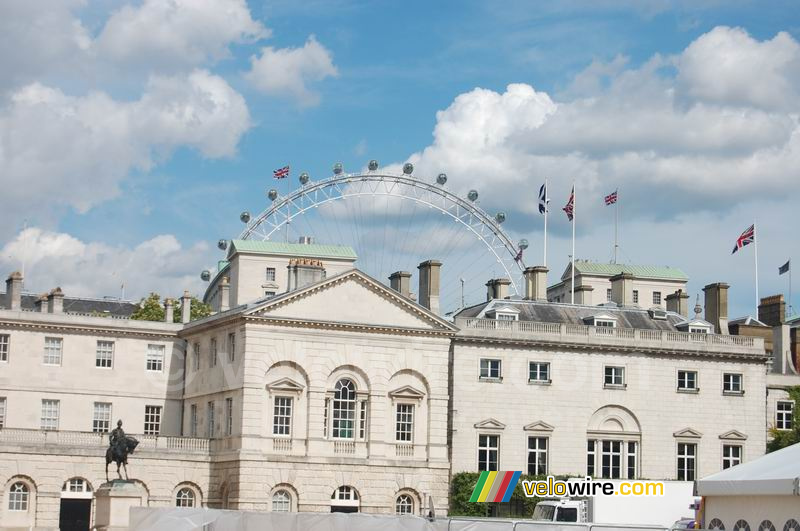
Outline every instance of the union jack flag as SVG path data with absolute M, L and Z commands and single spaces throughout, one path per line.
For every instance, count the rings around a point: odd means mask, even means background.
M 523 255 L 523 249 L 519 247 L 518 252 L 515 257 L 515 261 L 518 262 L 522 259 Z
M 283 167 L 273 171 L 273 175 L 275 179 L 280 179 L 285 178 L 289 176 L 290 168 L 290 167 L 291 166 L 287 165 Z
M 567 214 L 569 221 L 573 221 L 574 215 L 574 185 L 569 198 L 569 199 L 566 205 L 562 210 Z
M 614 192 L 610 194 L 605 196 L 605 205 L 608 206 L 613 204 L 617 202 L 617 191 L 615 190 Z
M 732 252 L 733 255 L 737 250 L 755 241 L 754 225 L 752 225 L 744 231 L 738 238 Z

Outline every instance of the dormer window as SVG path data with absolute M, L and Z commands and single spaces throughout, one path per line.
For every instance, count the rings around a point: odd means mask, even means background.
M 595 319 L 594 324 L 594 326 L 599 327 L 613 328 L 616 327 L 616 321 L 612 320 L 602 319 Z
M 518 321 L 519 310 L 512 306 L 508 305 L 509 306 L 502 306 L 495 308 L 493 308 L 486 312 L 486 317 L 492 319 L 499 321 Z
M 597 327 L 602 328 L 616 328 L 617 323 L 617 319 L 612 315 L 607 313 L 603 313 L 584 318 L 584 322 L 588 325 Z
M 515 321 L 517 320 L 517 316 L 516 314 L 508 313 L 503 313 L 500 312 L 496 313 L 496 320 L 509 321 Z
M 709 332 L 708 328 L 702 327 L 690 327 L 689 330 L 690 333 L 708 334 Z

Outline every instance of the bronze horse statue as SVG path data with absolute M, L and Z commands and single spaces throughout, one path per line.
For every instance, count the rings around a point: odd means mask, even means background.
M 108 466 L 113 460 L 117 465 L 117 472 L 119 479 L 123 479 L 120 471 L 120 466 L 121 464 L 125 472 L 125 479 L 128 480 L 127 467 L 127 456 L 132 453 L 138 445 L 139 441 L 133 437 L 125 435 L 124 438 L 124 445 L 117 445 L 109 446 L 106 452 L 106 479 L 109 480 L 108 475 Z

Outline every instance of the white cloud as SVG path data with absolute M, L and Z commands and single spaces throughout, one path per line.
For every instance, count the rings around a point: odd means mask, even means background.
M 137 299 L 154 290 L 164 295 L 179 296 L 185 289 L 202 296 L 204 284 L 199 277 L 201 270 L 208 264 L 211 253 L 207 244 L 201 242 L 186 248 L 172 235 L 158 235 L 131 248 L 98 242 L 85 242 L 65 233 L 46 231 L 39 228 L 28 228 L 18 234 L 0 250 L 0 269 L 6 272 L 21 269 L 21 260 L 25 260 L 25 287 L 26 291 L 43 292 L 60 285 L 67 296 L 96 296 L 119 295 L 124 282 L 126 298 Z
M 266 93 L 291 97 L 297 100 L 301 105 L 310 106 L 318 104 L 320 100 L 320 95 L 307 87 L 309 82 L 320 81 L 328 77 L 336 77 L 339 73 L 333 62 L 331 53 L 311 35 L 302 48 L 288 48 L 276 49 L 272 47 L 262 48 L 260 57 L 251 56 L 251 70 L 245 73 L 245 78 L 257 89 Z
M 221 78 L 201 69 L 188 74 L 174 77 L 152 77 L 140 99 L 128 102 L 114 100 L 105 92 L 93 92 L 81 97 L 68 96 L 58 89 L 35 83 L 22 88 L 14 93 L 8 106 L 0 111 L 0 185 L 4 191 L 0 198 L 0 209 L 11 219 L 21 218 L 23 212 L 53 216 L 59 209 L 72 208 L 84 213 L 95 204 L 116 196 L 120 182 L 134 169 L 148 170 L 177 147 L 186 146 L 196 149 L 204 156 L 213 158 L 235 155 L 237 142 L 250 126 L 250 117 L 244 99 Z
M 145 65 L 149 67 L 165 67 L 194 66 L 217 61 L 229 55 L 229 46 L 234 43 L 253 42 L 269 36 L 270 32 L 259 22 L 253 20 L 245 0 L 145 0 L 140 6 L 125 5 L 111 16 L 94 44 L 96 53 L 101 57 L 117 62 Z

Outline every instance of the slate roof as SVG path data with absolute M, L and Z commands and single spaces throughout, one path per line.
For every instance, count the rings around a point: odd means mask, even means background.
M 613 276 L 622 273 L 629 273 L 638 278 L 665 279 L 684 281 L 688 281 L 688 276 L 681 270 L 677 268 L 666 266 L 643 265 L 621 264 L 602 263 L 585 260 L 576 260 L 575 265 L 576 274 L 594 275 L 601 276 Z M 569 265 L 560 279 L 565 280 L 570 277 Z
M 112 299 L 75 298 L 69 297 L 65 297 L 63 301 L 63 308 L 65 313 L 86 314 L 96 314 L 107 315 L 117 317 L 128 317 L 140 307 L 137 303 Z M 23 310 L 32 311 L 36 311 L 35 302 L 39 299 L 39 295 L 27 294 L 22 294 L 21 299 L 21 305 Z M 7 309 L 5 293 L 0 294 L 0 308 Z
M 351 247 L 347 246 L 320 244 L 306 244 L 269 241 L 241 240 L 232 240 L 228 257 L 232 255 L 234 251 L 256 253 L 285 255 L 293 257 L 302 257 L 342 259 L 348 259 L 357 260 L 357 255 Z

